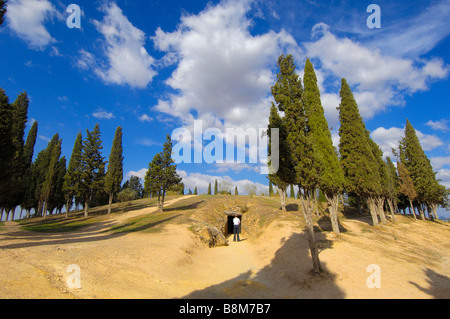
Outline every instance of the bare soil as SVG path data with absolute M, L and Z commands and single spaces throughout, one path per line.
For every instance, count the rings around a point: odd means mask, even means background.
M 312 265 L 302 217 L 295 200 L 291 200 L 289 212 L 283 213 L 277 209 L 277 199 L 239 197 L 238 204 L 245 204 L 247 210 L 242 219 L 243 230 L 240 242 L 234 242 L 230 236 L 228 246 L 209 248 L 206 242 L 200 239 L 198 231 L 203 225 L 223 224 L 226 218 L 219 213 L 237 202 L 230 197 L 185 196 L 167 202 L 165 214 L 159 214 L 154 206 L 104 216 L 97 222 L 76 230 L 67 232 L 43 232 L 25 231 L 17 222 L 5 222 L 0 233 L 0 298 L 419 298 L 450 298 L 450 247 L 449 243 L 450 225 L 445 223 L 415 220 L 404 216 L 397 216 L 397 222 L 376 227 L 370 226 L 370 216 L 349 219 L 341 218 L 341 222 L 346 231 L 336 237 L 329 229 L 329 225 L 319 220 L 316 225 L 316 237 L 320 251 L 320 259 L 327 272 L 322 275 L 311 274 Z M 67 266 L 77 264 L 81 271 L 81 288 L 68 288 L 67 281 L 71 273 L 67 272 Z M 371 273 L 366 270 L 372 264 L 378 265 L 380 270 L 380 288 L 368 288 L 367 280 Z

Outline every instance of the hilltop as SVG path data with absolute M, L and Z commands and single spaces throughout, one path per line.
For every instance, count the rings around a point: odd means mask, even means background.
M 93 208 L 88 218 L 84 218 L 82 212 L 71 213 L 68 219 L 58 215 L 48 216 L 46 220 L 35 218 L 19 222 L 6 222 L 0 228 L 0 281 L 2 286 L 0 298 L 450 298 L 450 248 L 449 241 L 450 225 L 442 222 L 416 221 L 406 216 L 397 216 L 397 222 L 375 227 L 370 224 L 370 216 L 349 217 L 339 216 L 343 234 L 334 236 L 327 218 L 315 217 L 315 233 L 320 251 L 320 259 L 327 272 L 323 277 L 311 273 L 312 267 L 299 200 L 288 199 L 286 212 L 279 211 L 279 197 L 217 196 L 169 196 L 164 214 L 157 211 L 153 200 L 147 199 L 114 205 L 112 215 L 106 215 L 106 207 Z M 228 241 L 230 245 L 210 248 L 201 230 L 208 226 L 224 230 L 228 218 L 223 212 L 238 207 L 243 213 L 241 242 Z M 81 289 L 68 288 L 66 282 L 69 275 L 67 267 L 73 264 L 79 265 L 81 272 Z M 380 271 L 380 288 L 367 288 L 368 265 L 378 264 Z

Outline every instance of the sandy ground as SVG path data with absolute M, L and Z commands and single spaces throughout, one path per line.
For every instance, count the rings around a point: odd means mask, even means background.
M 307 240 L 303 230 L 288 222 L 273 222 L 258 239 L 243 235 L 240 242 L 234 242 L 229 237 L 229 246 L 209 248 L 184 224 L 168 222 L 161 231 L 153 233 L 111 233 L 107 229 L 132 217 L 155 212 L 154 207 L 110 217 L 103 222 L 69 233 L 38 233 L 21 230 L 15 222 L 7 222 L 0 234 L 0 298 L 450 298 L 450 251 L 449 238 L 450 226 L 422 221 L 415 222 L 400 216 L 398 222 L 380 227 L 369 226 L 366 218 L 344 220 L 343 225 L 348 231 L 338 236 L 328 232 L 316 232 L 320 251 L 320 259 L 327 272 L 324 276 L 313 275 Z M 67 271 L 67 267 L 74 264 L 79 266 L 81 288 L 69 288 L 67 282 L 71 273 Z M 367 282 L 372 273 L 367 270 L 368 266 L 374 264 L 379 266 L 379 288 L 369 288 Z M 166 207 L 183 198 L 166 203 Z

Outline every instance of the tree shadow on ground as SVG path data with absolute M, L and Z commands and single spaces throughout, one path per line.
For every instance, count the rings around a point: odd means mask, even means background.
M 275 253 L 273 258 L 269 264 L 255 273 L 253 269 L 244 272 L 235 277 L 217 284 L 198 290 L 192 292 L 181 298 L 221 298 L 225 299 L 232 298 L 252 299 L 285 298 L 333 298 L 337 299 L 346 297 L 344 293 L 336 284 L 336 275 L 327 269 L 326 265 L 322 262 L 322 266 L 326 271 L 322 274 L 315 274 L 312 270 L 312 261 L 310 256 L 307 233 L 305 231 L 301 233 L 294 233 L 288 238 L 283 238 L 281 242 L 281 246 Z M 326 240 L 324 234 L 316 233 L 315 235 L 319 251 L 332 248 L 332 241 Z M 222 261 L 232 263 L 232 260 Z
M 322 216 L 317 222 L 318 226 L 319 227 L 321 231 L 333 231 L 331 222 L 330 217 L 326 216 Z M 347 232 L 347 230 L 338 220 L 339 229 L 341 233 L 343 233 Z
M 417 287 L 420 290 L 437 299 L 450 299 L 450 278 L 440 274 L 428 268 L 424 271 L 427 277 L 427 281 L 429 285 L 429 288 L 422 287 L 415 283 L 410 281 L 410 283 Z
M 0 249 L 10 249 L 34 247 L 40 246 L 69 244 L 91 242 L 106 240 L 121 237 L 131 232 L 142 231 L 152 228 L 176 218 L 182 214 L 177 214 L 158 221 L 153 221 L 134 227 L 128 223 L 123 225 L 117 226 L 116 232 L 109 232 L 110 228 L 115 225 L 113 221 L 108 221 L 96 223 L 93 228 L 88 226 L 80 230 L 71 232 L 53 233 L 28 232 L 20 231 L 11 233 L 6 235 L 13 237 L 10 239 L 19 240 L 25 240 L 25 242 L 7 244 L 5 245 L 0 245 Z M 132 227 L 131 230 L 119 231 L 125 227 Z
M 164 212 L 179 211 L 189 210 L 198 208 L 200 204 L 201 204 L 206 201 L 202 199 L 200 200 L 198 200 L 193 203 L 188 203 L 181 206 L 177 206 L 177 204 L 173 204 L 171 207 L 165 208 L 164 207 Z

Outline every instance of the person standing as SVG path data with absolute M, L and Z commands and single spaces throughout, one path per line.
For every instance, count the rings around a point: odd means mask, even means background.
M 240 229 L 240 220 L 236 215 L 233 220 L 234 229 L 234 240 L 232 241 L 236 241 L 236 235 L 237 237 L 237 241 L 240 241 L 239 235 Z

